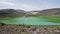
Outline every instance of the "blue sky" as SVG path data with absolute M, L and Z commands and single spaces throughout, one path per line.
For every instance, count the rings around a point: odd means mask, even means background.
M 14 9 L 21 9 L 26 11 L 35 10 L 40 10 L 53 8 L 60 8 L 60 0 L 0 0 L 0 9 L 8 9 L 6 8 L 11 9 L 11 8 Z

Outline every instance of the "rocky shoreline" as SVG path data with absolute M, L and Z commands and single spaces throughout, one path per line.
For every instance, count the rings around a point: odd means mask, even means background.
M 54 25 L 56 26 L 33 26 L 21 25 L 17 25 L 5 24 L 1 23 L 0 26 L 0 34 L 60 34 L 60 26 Z

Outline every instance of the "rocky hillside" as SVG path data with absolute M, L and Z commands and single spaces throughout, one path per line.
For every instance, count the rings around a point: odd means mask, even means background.
M 56 8 L 52 9 L 48 9 L 35 11 L 30 11 L 25 14 L 28 16 L 48 16 L 46 15 L 50 16 L 52 15 L 55 16 L 55 15 L 58 16 L 56 15 L 60 16 L 60 8 Z
M 25 15 L 25 11 L 24 10 L 20 10 L 8 9 L 3 9 L 1 10 L 0 11 L 0 17 L 20 17 Z
M 53 9 L 49 9 L 43 10 L 39 12 L 39 15 L 60 15 L 60 8 L 55 8 Z
M 0 10 L 0 17 L 24 17 L 37 16 L 48 16 L 46 15 L 51 16 L 51 15 L 54 16 L 60 16 L 60 8 L 55 8 L 53 9 L 48 9 L 35 11 L 27 11 L 27 12 L 23 10 L 13 9 L 4 9 Z

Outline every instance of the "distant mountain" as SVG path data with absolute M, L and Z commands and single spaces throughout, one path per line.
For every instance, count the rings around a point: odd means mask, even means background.
M 48 9 L 35 11 L 30 11 L 26 13 L 26 16 L 48 16 L 46 15 L 51 16 L 60 16 L 60 8 L 54 8 L 52 9 Z
M 31 11 L 27 11 L 27 12 L 23 10 L 13 9 L 4 9 L 0 10 L 0 17 L 25 17 L 38 16 L 60 16 L 60 8 L 54 8 L 52 9 L 47 9 L 43 10 Z
M 20 10 L 10 9 L 3 9 L 1 10 L 0 11 L 0 17 L 21 17 L 25 15 L 25 11 L 24 10 Z
M 55 8 L 53 9 L 49 9 L 43 10 L 39 12 L 39 15 L 60 15 L 60 8 Z

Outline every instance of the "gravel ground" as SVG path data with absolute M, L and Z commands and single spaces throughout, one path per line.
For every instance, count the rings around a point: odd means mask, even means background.
M 0 34 L 60 34 L 60 26 L 30 26 L 20 25 L 16 25 L 4 24 L 0 24 Z

